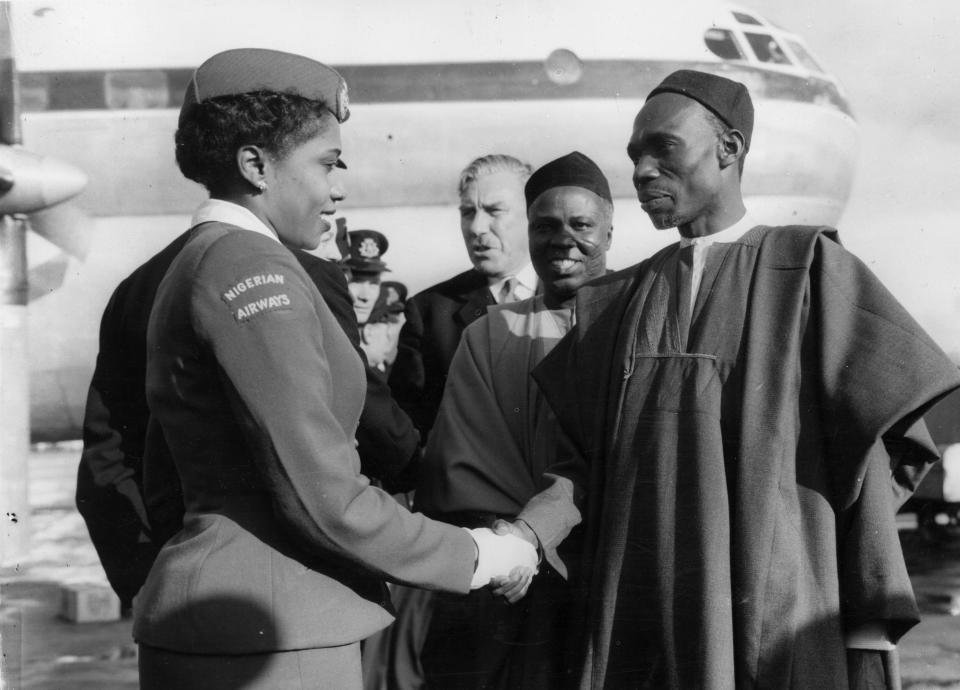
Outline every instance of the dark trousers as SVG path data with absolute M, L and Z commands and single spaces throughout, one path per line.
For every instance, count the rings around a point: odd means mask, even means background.
M 430 626 L 420 655 L 429 690 L 506 690 L 557 687 L 562 659 L 563 639 L 569 607 L 569 587 L 550 567 L 543 563 L 542 571 L 535 579 L 526 597 L 512 606 L 485 588 L 466 595 L 436 594 Z
M 508 689 L 509 663 L 511 652 L 516 649 L 527 607 L 526 598 L 513 606 L 492 595 L 488 589 L 480 589 L 465 595 L 436 594 L 433 614 L 421 657 L 428 688 L 457 690 L 480 689 Z

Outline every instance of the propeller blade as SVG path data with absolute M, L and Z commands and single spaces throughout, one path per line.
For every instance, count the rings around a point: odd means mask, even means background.
M 32 213 L 28 217 L 30 226 L 33 231 L 74 258 L 84 260 L 88 254 L 92 233 L 92 225 L 91 218 L 84 211 L 74 204 L 69 202 L 60 204 Z
M 13 53 L 11 32 L 10 28 L 11 22 L 10 16 L 11 10 L 9 2 L 0 2 L 0 143 L 10 145 L 18 144 L 22 142 L 20 119 L 20 93 L 16 68 Z
M 28 302 L 32 302 L 49 294 L 60 288 L 64 281 L 69 263 L 67 255 L 61 255 L 29 269 L 28 280 L 29 289 L 28 294 Z

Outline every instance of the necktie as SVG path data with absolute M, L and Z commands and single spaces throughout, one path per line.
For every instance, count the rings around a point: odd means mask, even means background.
M 512 276 L 505 280 L 499 292 L 498 299 L 498 304 L 512 303 L 518 300 L 515 294 L 515 288 L 518 280 Z
M 682 347 L 685 351 L 690 326 L 691 312 L 694 245 L 691 244 L 680 248 L 677 269 L 677 303 L 679 334 Z

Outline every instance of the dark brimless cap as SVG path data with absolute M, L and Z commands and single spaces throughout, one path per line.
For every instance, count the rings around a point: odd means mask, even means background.
M 612 197 L 608 181 L 603 173 L 593 160 L 577 150 L 542 166 L 533 173 L 527 182 L 524 190 L 528 209 L 542 193 L 555 187 L 572 186 L 583 188 L 612 203 Z
M 754 108 L 748 89 L 741 83 L 709 73 L 691 70 L 678 70 L 669 75 L 648 94 L 647 100 L 661 93 L 677 93 L 695 100 L 720 118 L 729 127 L 739 131 L 743 134 L 747 150 L 750 146 L 754 121 Z
M 302 56 L 269 49 L 244 48 L 224 51 L 211 57 L 197 68 L 187 86 L 180 114 L 180 123 L 192 105 L 214 97 L 261 91 L 289 93 L 324 102 L 331 113 L 342 123 L 349 118 L 349 106 L 346 83 L 337 71 L 318 61 Z

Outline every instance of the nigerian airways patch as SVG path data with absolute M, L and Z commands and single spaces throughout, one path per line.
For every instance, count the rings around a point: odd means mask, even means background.
M 235 319 L 240 323 L 248 321 L 256 315 L 272 311 L 287 309 L 291 308 L 291 300 L 284 288 L 286 280 L 285 274 L 279 273 L 264 273 L 249 276 L 238 281 L 222 293 L 222 298 L 232 311 Z

